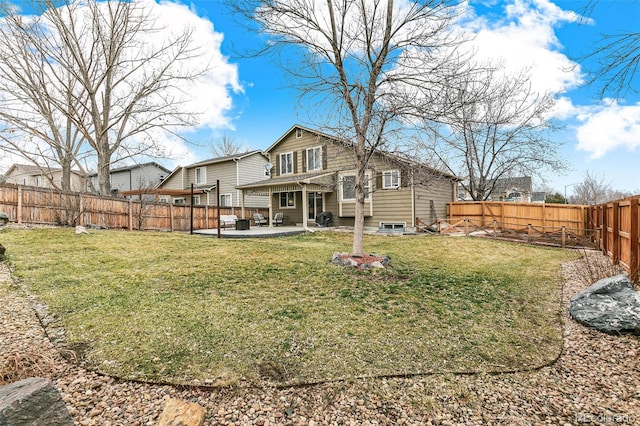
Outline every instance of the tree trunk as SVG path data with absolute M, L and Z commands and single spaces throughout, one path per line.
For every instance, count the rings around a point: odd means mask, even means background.
M 356 197 L 355 211 L 354 228 L 354 234 L 352 251 L 352 255 L 357 256 L 364 256 L 364 204 L 365 198 L 364 187 L 365 171 L 361 164 L 358 164 L 356 175 L 355 189 Z
M 71 176 L 72 158 L 64 158 L 61 165 L 62 171 L 62 178 L 60 184 L 63 191 L 72 191 L 71 184 Z
M 110 195 L 111 191 L 110 176 L 110 155 L 107 148 L 106 152 L 99 152 L 98 155 L 97 175 L 98 181 L 98 187 L 100 195 Z

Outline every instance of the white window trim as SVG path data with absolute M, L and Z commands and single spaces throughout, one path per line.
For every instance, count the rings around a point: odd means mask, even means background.
M 284 191 L 280 193 L 279 194 L 279 199 L 278 203 L 280 207 L 280 209 L 294 209 L 297 207 L 296 204 L 296 199 L 295 192 L 293 191 Z M 285 193 L 292 193 L 293 195 L 293 206 L 283 206 L 282 203 L 282 194 Z
M 207 181 L 206 171 L 206 167 L 199 167 L 195 168 L 195 174 L 194 178 L 196 184 L 198 185 L 205 184 Z M 202 180 L 198 180 L 198 170 L 202 170 L 201 176 L 200 176 Z
M 406 222 L 379 222 L 379 229 L 390 229 L 394 230 L 399 229 L 406 229 Z
M 232 207 L 233 205 L 233 194 L 231 193 L 227 193 L 223 194 L 220 194 L 220 200 L 219 200 L 221 208 L 222 207 Z M 222 204 L 222 200 L 224 197 L 228 197 L 230 202 L 227 206 L 227 204 Z
M 169 198 L 167 197 L 159 197 L 159 203 L 169 203 Z
M 173 198 L 172 202 L 176 205 L 182 205 L 186 204 L 186 198 L 184 197 L 181 197 L 177 198 Z
M 284 153 L 278 155 L 280 155 L 280 171 L 279 169 L 280 175 L 285 175 L 294 174 L 294 170 L 295 168 L 293 163 L 294 159 L 294 155 L 293 152 L 288 152 Z M 285 157 L 290 156 L 291 160 L 291 170 L 290 172 L 286 171 L 283 171 L 284 166 L 285 162 L 284 163 L 283 158 L 287 158 Z
M 306 163 L 307 171 L 321 171 L 323 170 L 322 151 L 322 146 L 315 146 L 317 147 L 307 148 L 305 152 L 306 158 Z M 313 168 L 313 169 L 309 167 L 309 153 L 310 151 L 314 151 L 318 149 L 320 158 L 319 164 L 319 168 Z
M 193 198 L 193 204 L 194 206 L 201 205 L 201 200 L 200 195 L 194 195 Z
M 355 202 L 356 200 L 355 196 L 353 198 L 345 199 L 344 196 L 343 186 L 345 177 L 356 176 L 356 171 L 352 172 L 347 172 L 340 174 L 339 178 L 340 186 L 340 202 Z M 365 188 L 369 188 L 365 196 L 365 202 L 369 201 L 371 197 L 371 175 L 369 171 L 365 171 Z M 355 195 L 355 190 L 353 194 Z
M 391 170 L 387 170 L 382 172 L 382 185 L 383 189 L 396 189 L 400 188 L 401 184 L 401 174 L 399 169 L 395 169 Z M 397 185 L 386 185 L 386 181 L 385 176 L 393 176 L 393 172 L 397 173 Z

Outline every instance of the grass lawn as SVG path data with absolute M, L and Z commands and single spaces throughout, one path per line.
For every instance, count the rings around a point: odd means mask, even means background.
M 559 263 L 578 257 L 574 252 L 472 238 L 366 236 L 365 245 L 367 251 L 391 256 L 393 266 L 385 270 L 361 271 L 335 266 L 329 262 L 334 251 L 350 251 L 352 234 L 326 232 L 275 239 L 231 240 L 174 233 L 95 231 L 89 235 L 76 235 L 73 229 L 4 230 L 0 236 L 16 274 L 64 325 L 69 346 L 86 348 L 85 360 L 103 372 L 121 377 L 182 383 L 238 384 L 246 380 L 266 379 L 282 384 L 364 376 L 454 371 L 496 371 L 536 366 L 554 359 L 561 350 L 559 303 Z

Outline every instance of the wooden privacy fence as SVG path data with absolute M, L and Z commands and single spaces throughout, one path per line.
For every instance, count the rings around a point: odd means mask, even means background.
M 169 204 L 100 196 L 82 193 L 64 192 L 49 189 L 7 184 L 0 184 L 0 210 L 8 215 L 10 221 L 21 223 L 72 226 L 79 225 L 86 226 L 91 225 L 104 227 L 111 229 L 181 231 L 189 231 L 191 227 L 191 206 Z M 217 208 L 209 206 L 193 206 L 193 229 L 208 229 L 217 228 Z M 241 209 L 237 207 L 220 207 L 220 215 L 234 214 L 241 217 Z M 245 208 L 245 217 L 249 218 L 254 213 L 261 213 L 268 217 L 268 209 Z
M 596 247 L 598 234 L 587 226 L 587 221 L 589 206 L 577 205 L 500 202 L 456 202 L 448 204 L 448 219 L 435 224 L 438 232 L 443 233 L 450 233 L 463 232 L 467 235 L 471 233 L 475 235 L 520 241 L 525 241 L 529 243 L 551 245 L 565 247 Z
M 627 271 L 631 280 L 635 282 L 640 282 L 640 195 L 622 200 L 603 204 L 591 207 L 589 219 L 592 226 L 599 230 L 599 249 L 612 259 L 613 263 L 619 265 Z
M 530 225 L 536 228 L 549 230 L 565 228 L 577 231 L 583 235 L 587 233 L 587 221 L 589 206 L 583 205 L 559 204 L 529 203 L 499 202 L 454 202 L 448 204 L 448 221 L 455 221 L 467 219 L 474 225 L 480 227 L 493 226 L 494 220 L 502 227 L 514 230 L 527 229 Z

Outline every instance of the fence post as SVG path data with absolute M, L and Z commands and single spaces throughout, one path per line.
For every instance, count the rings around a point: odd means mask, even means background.
M 441 232 L 441 219 L 437 219 L 436 223 L 437 225 L 437 233 L 440 234 Z
M 17 223 L 20 224 L 22 223 L 22 215 L 23 201 L 22 199 L 23 195 L 22 186 L 18 186 L 17 203 Z
M 492 227 L 493 229 L 493 238 L 496 238 L 497 232 L 497 222 L 494 218 Z
M 171 232 L 174 232 L 175 229 L 174 224 L 174 217 L 173 204 L 169 204 L 170 210 L 169 208 L 170 214 L 170 228 Z
M 621 239 L 619 235 L 619 203 L 615 202 L 612 205 L 612 219 L 611 230 L 613 241 L 611 249 L 612 258 L 614 265 L 618 265 L 620 260 L 620 249 Z
M 530 224 L 528 224 L 528 235 L 527 242 L 530 243 L 531 243 L 532 237 L 532 225 Z
M 84 198 L 82 193 L 80 193 L 79 196 L 79 214 L 78 223 L 80 226 L 84 226 Z
M 128 227 L 131 232 L 133 229 L 133 212 L 132 199 L 129 199 L 128 202 Z
M 566 244 L 566 227 L 563 225 L 561 229 L 561 247 L 564 248 L 565 248 Z

